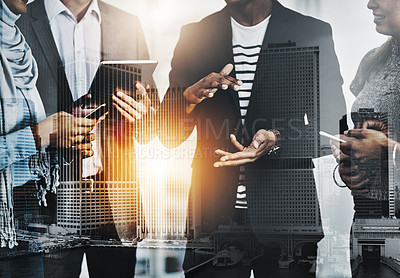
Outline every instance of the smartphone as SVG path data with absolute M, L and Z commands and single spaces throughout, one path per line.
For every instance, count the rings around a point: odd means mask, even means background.
M 348 142 L 340 138 L 327 133 L 323 131 L 320 131 L 319 133 L 320 135 L 328 138 L 339 142 L 345 143 Z
M 102 116 L 107 112 L 107 105 L 104 103 L 102 104 L 93 110 L 87 115 L 85 117 L 89 119 L 98 119 Z

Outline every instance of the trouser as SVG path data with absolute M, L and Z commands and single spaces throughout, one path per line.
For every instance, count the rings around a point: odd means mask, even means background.
M 74 278 L 79 278 L 81 274 L 81 268 L 83 264 L 84 253 L 86 256 L 87 265 L 90 278 L 108 278 L 113 277 L 130 278 L 134 277 L 136 258 L 136 248 L 114 247 L 88 247 L 84 248 L 74 248 L 67 250 L 45 254 L 33 255 L 22 257 L 11 258 L 0 260 L 0 277 L 5 278 Z M 82 272 L 86 271 L 82 268 Z

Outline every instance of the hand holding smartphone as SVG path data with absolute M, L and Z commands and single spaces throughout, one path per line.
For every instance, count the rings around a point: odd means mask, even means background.
M 344 143 L 348 142 L 338 137 L 332 135 L 323 131 L 321 131 L 318 133 L 322 136 L 329 138 L 329 139 L 343 143 Z
M 94 119 L 98 120 L 99 119 L 107 113 L 107 105 L 104 103 L 102 104 L 93 110 L 88 114 L 84 117 L 90 119 Z

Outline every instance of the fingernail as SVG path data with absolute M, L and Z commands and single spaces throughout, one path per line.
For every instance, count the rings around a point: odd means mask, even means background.
M 212 98 L 214 95 L 214 93 L 209 93 L 208 96 L 210 98 Z
M 239 90 L 239 86 L 238 85 L 234 85 L 234 90 L 237 91 Z
M 219 168 L 219 165 L 216 163 L 215 162 L 213 166 L 216 168 Z
M 348 133 L 348 131 L 344 131 L 344 135 L 347 135 Z
M 239 82 L 237 82 L 239 86 L 243 85 L 243 81 L 239 80 L 237 81 Z
M 226 161 L 226 157 L 222 157 L 220 160 L 224 162 Z
M 122 96 L 123 93 L 119 91 L 115 94 L 117 94 L 117 96 Z
M 228 85 L 224 84 L 222 84 L 221 88 L 224 90 L 228 89 Z
M 259 146 L 259 142 L 258 141 L 254 141 L 253 145 L 255 149 L 256 147 L 256 150 Z

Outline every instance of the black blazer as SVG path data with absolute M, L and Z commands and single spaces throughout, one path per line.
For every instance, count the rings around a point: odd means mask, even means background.
M 231 151 L 236 151 L 229 139 L 229 134 L 233 133 L 240 138 L 242 133 L 238 96 L 238 92 L 218 90 L 212 99 L 207 99 L 197 105 L 194 111 L 187 117 L 184 111 L 184 105 L 185 101 L 182 94 L 184 88 L 192 85 L 211 72 L 219 72 L 228 62 L 233 64 L 232 35 L 229 9 L 225 8 L 205 18 L 199 22 L 187 25 L 182 28 L 179 40 L 175 49 L 170 76 L 170 89 L 162 101 L 160 115 L 163 122 L 160 134 L 165 144 L 169 146 L 179 145 L 192 131 L 191 126 L 188 122 L 195 124 L 197 131 L 197 149 L 193 164 L 193 181 L 191 189 L 196 203 L 202 204 L 202 223 L 195 224 L 209 231 L 230 220 L 235 201 L 235 196 L 238 177 L 237 168 L 227 168 L 215 169 L 212 165 L 219 158 L 214 155 L 214 150 L 219 148 Z M 339 64 L 334 49 L 331 29 L 329 24 L 311 17 L 305 16 L 284 7 L 278 2 L 274 0 L 270 21 L 264 39 L 262 49 L 268 48 L 268 44 L 279 43 L 296 42 L 297 46 L 319 46 L 320 52 L 320 64 L 321 126 L 326 131 L 335 134 L 339 131 L 339 119 L 345 112 L 345 105 L 342 89 L 343 80 L 340 74 Z M 250 124 L 264 108 L 257 105 L 257 96 L 264 92 L 252 91 L 246 122 Z M 257 88 L 257 85 L 263 77 L 256 73 L 253 88 Z M 254 133 L 247 138 L 247 142 L 251 139 Z M 230 75 L 235 77 L 234 70 Z

